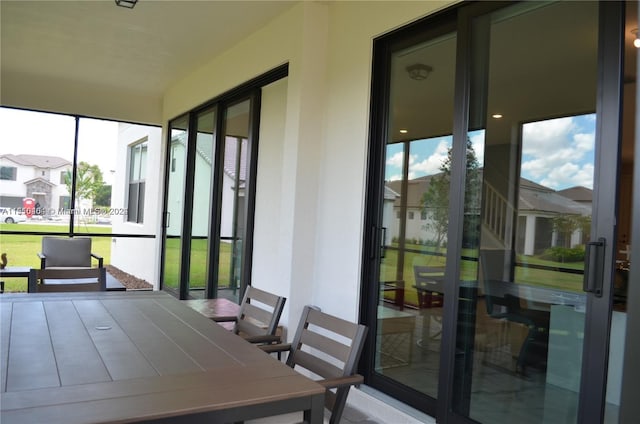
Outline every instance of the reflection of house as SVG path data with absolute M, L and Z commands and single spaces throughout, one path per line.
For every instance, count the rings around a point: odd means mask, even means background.
M 566 242 L 563 235 L 554 230 L 553 219 L 559 216 L 591 216 L 591 189 L 579 187 L 556 191 L 521 177 L 520 182 L 518 204 L 518 226 L 516 234 L 516 251 L 528 255 L 537 254 L 552 246 L 576 245 L 585 243 L 581 229 L 574 229 L 570 241 Z M 394 197 L 385 198 L 385 205 L 389 206 L 393 203 L 393 214 L 389 213 L 385 216 L 394 216 L 393 222 L 388 225 L 387 244 L 395 238 L 399 237 L 401 218 L 405 221 L 405 239 L 421 243 L 433 242 L 437 236 L 431 221 L 434 212 L 422 204 L 423 195 L 427 192 L 430 180 L 435 176 L 424 176 L 408 181 L 407 185 L 406 216 L 402 216 L 401 209 L 403 205 L 400 193 L 402 192 L 401 181 L 387 182 L 385 193 L 395 193 Z M 492 194 L 492 201 L 485 204 L 486 209 L 489 203 L 500 203 L 495 209 L 506 216 L 496 221 L 504 223 L 508 222 L 507 211 L 513 211 L 513 207 L 507 205 L 504 199 L 496 199 L 495 192 L 488 187 L 483 192 Z M 510 241 L 500 241 L 499 230 L 491 228 L 486 222 L 483 226 L 483 239 L 485 244 L 491 243 L 491 239 L 495 239 L 495 244 L 499 246 Z
M 590 194 L 592 190 L 582 187 L 576 187 L 560 191 L 556 191 L 528 180 L 521 178 L 520 185 L 516 251 L 529 255 L 537 254 L 552 246 L 565 246 L 563 235 L 553 230 L 553 218 L 563 215 L 572 215 L 591 216 Z M 571 240 L 566 244 L 573 246 L 584 243 L 582 232 L 577 228 L 571 236 Z M 581 198 L 590 201 L 580 202 L 572 200 L 568 194 L 581 192 Z
M 221 220 L 221 237 L 232 237 L 233 219 L 233 211 L 230 207 L 235 204 L 233 200 L 234 196 L 244 197 L 246 174 L 246 139 L 231 137 L 226 137 L 223 170 L 223 182 Z M 213 142 L 211 134 L 199 133 L 196 152 L 195 177 L 193 200 L 194 218 L 192 225 L 192 234 L 196 236 L 207 237 L 208 233 L 210 213 L 210 184 L 213 153 Z M 172 160 L 170 172 L 179 175 L 184 175 L 185 155 L 185 134 L 181 134 L 172 138 L 171 145 L 171 154 Z M 180 234 L 181 220 L 173 218 L 181 216 L 183 205 L 178 203 L 167 205 L 170 216 L 167 233 L 176 235 Z M 169 198 L 181 198 L 178 194 L 182 192 L 183 186 L 169 184 Z M 238 221 L 242 222 L 243 211 L 238 211 Z M 237 207 L 243 207 L 245 202 L 237 202 Z M 239 150 L 238 145 L 242 146 Z M 238 168 L 239 172 L 234 171 Z
M 49 210 L 56 210 L 68 206 L 69 193 L 65 184 L 64 174 L 71 169 L 71 162 L 60 157 L 22 154 L 17 155 L 9 154 L 0 155 L 0 205 L 6 207 L 19 208 L 23 206 L 23 198 L 33 198 L 40 207 Z
M 113 233 L 148 234 L 153 232 L 159 221 L 166 218 L 159 214 L 162 208 L 162 200 L 159 189 L 159 181 L 147 175 L 146 166 L 141 166 L 146 171 L 136 179 L 144 184 L 143 194 L 137 197 L 137 209 L 142 210 L 142 216 L 133 217 L 131 201 L 135 198 L 131 195 L 132 186 L 131 179 L 132 169 L 138 169 L 135 165 L 135 147 L 144 144 L 145 163 L 159 163 L 162 155 L 161 128 L 142 125 L 119 123 L 118 158 L 113 188 L 111 208 L 116 212 L 123 210 L 128 213 L 118 213 L 111 216 Z M 207 237 L 211 212 L 210 199 L 211 191 L 210 184 L 213 153 L 212 134 L 198 133 L 198 139 L 195 163 L 195 180 L 193 198 L 194 215 L 192 233 L 193 237 Z M 233 225 L 233 212 L 230 207 L 235 203 L 230 200 L 236 194 L 235 187 L 239 187 L 237 196 L 243 197 L 246 172 L 246 140 L 242 139 L 242 147 L 238 153 L 238 139 L 228 136 L 225 142 L 224 183 L 222 202 L 221 235 L 230 238 Z M 139 256 L 131 255 L 130 252 L 153 252 L 155 248 L 155 240 L 151 238 L 115 238 L 111 241 L 119 248 L 111 250 L 111 263 L 120 269 L 148 281 L 157 281 L 155 259 L 152 254 Z M 173 160 L 169 164 L 169 172 L 184 176 L 185 156 L 185 138 L 183 134 L 172 137 L 170 149 Z M 170 202 L 167 206 L 167 235 L 179 235 L 181 230 L 183 205 L 178 202 Z M 169 198 L 181 198 L 174 193 L 183 193 L 182 181 L 169 179 Z M 236 174 L 236 162 L 238 160 L 240 172 Z M 237 202 L 241 208 L 245 202 Z

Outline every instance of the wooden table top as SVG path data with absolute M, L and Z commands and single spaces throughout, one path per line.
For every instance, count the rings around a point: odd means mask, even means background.
M 159 292 L 94 292 L 78 293 L 5 294 L 0 297 L 0 345 L 1 363 L 0 421 L 5 424 L 30 422 L 63 423 L 139 422 L 160 419 L 181 423 L 206 419 L 210 422 L 232 422 L 294 411 L 308 411 L 313 422 L 322 423 L 324 388 L 165 293 Z

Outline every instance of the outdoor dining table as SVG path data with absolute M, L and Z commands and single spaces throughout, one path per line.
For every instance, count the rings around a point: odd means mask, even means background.
M 156 292 L 121 292 L 5 294 L 0 298 L 0 343 L 1 365 L 0 420 L 1 424 L 24 423 L 45 423 L 49 424 L 153 422 L 172 423 L 206 422 L 211 423 L 234 422 L 303 410 L 310 423 L 322 423 L 324 411 L 324 388 L 167 294 Z

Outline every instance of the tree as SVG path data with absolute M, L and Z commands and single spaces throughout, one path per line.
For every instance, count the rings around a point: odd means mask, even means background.
M 588 240 L 591 226 L 591 216 L 585 215 L 586 216 L 571 214 L 559 214 L 552 219 L 553 229 L 557 232 L 561 247 L 571 248 L 571 238 L 573 233 L 577 230 L 581 230 L 583 241 Z
M 111 206 L 112 185 L 104 185 L 99 189 L 94 201 L 95 205 L 102 206 Z
M 82 199 L 89 199 L 94 201 L 104 185 L 103 175 L 100 169 L 97 165 L 91 165 L 86 162 L 81 162 L 78 164 L 77 171 L 75 194 L 76 204 L 79 205 Z M 70 194 L 72 191 L 72 171 L 66 171 L 64 178 L 67 189 Z
M 452 147 L 448 151 L 447 157 L 439 168 L 441 172 L 431 177 L 427 190 L 423 194 L 421 200 L 422 213 L 427 216 L 427 222 L 424 226 L 424 230 L 432 230 L 436 235 L 435 243 L 436 249 L 440 248 L 448 229 L 449 211 L 449 198 L 452 155 Z M 478 237 L 477 225 L 480 208 L 480 194 L 479 187 L 481 183 L 479 173 L 479 164 L 471 140 L 467 137 L 466 148 L 465 202 L 463 229 L 463 245 L 475 244 Z

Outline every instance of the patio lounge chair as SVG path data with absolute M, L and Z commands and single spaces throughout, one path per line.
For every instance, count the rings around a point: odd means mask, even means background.
M 41 269 L 50 268 L 88 268 L 92 266 L 92 258 L 97 260 L 99 269 L 103 267 L 103 258 L 91 252 L 91 238 L 85 237 L 42 237 L 42 250 L 38 255 L 41 261 Z

